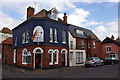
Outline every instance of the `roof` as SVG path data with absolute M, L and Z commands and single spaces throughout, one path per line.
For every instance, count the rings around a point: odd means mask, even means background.
M 91 30 L 81 27 L 80 27 L 73 25 L 69 24 L 68 29 L 72 35 L 73 37 L 77 38 L 90 39 L 96 39 L 97 41 L 101 41 L 100 40 Z M 76 33 L 76 29 L 83 31 L 84 34 L 80 34 Z
M 114 43 L 120 46 L 120 41 L 114 40 L 108 37 L 106 37 L 102 42 L 102 44 L 109 43 Z
M 8 38 L 1 43 L 3 44 L 8 44 L 12 45 L 12 37 L 10 37 Z
M 26 20 L 22 23 L 17 26 L 17 27 L 13 28 L 13 30 L 17 28 L 19 26 L 22 24 L 26 23 L 27 22 L 32 19 L 37 19 L 40 18 L 38 19 L 46 18 L 53 21 L 58 22 L 65 24 L 66 24 L 64 21 L 59 18 L 58 17 L 58 21 L 54 20 L 50 18 L 49 17 L 47 14 L 54 9 L 55 9 L 57 8 L 52 8 L 52 9 L 48 11 L 44 9 L 43 9 L 37 13 Z
M 0 32 L 4 33 L 13 34 L 13 31 L 6 27 L 4 27 Z

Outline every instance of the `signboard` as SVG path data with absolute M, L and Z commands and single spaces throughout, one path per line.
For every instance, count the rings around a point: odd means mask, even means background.
M 32 42 L 43 42 L 44 40 L 44 31 L 42 27 L 40 26 L 36 26 L 33 31 L 33 35 L 31 39 L 34 41 Z

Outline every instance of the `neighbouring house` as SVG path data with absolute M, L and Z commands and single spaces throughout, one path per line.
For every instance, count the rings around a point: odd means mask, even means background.
M 12 30 L 8 29 L 10 28 L 5 27 L 1 30 L 0 31 L 0 43 L 1 45 L 2 41 L 6 40 L 8 37 L 12 37 L 12 32 L 13 34 Z
M 12 37 L 7 38 L 6 40 L 2 41 L 2 63 L 8 64 L 12 64 Z
M 59 13 L 56 8 L 52 8 L 52 9 L 48 11 L 44 9 L 39 12 L 38 13 L 34 15 L 34 13 L 35 9 L 32 7 L 28 7 L 27 10 L 27 20 L 26 20 L 13 29 L 13 37 L 12 44 L 13 52 L 12 50 L 13 56 L 13 64 L 16 64 L 14 65 L 30 68 L 35 68 L 33 69 L 39 68 L 43 68 L 60 67 L 69 66 L 69 57 L 68 52 L 69 54 L 68 46 L 69 42 L 68 41 L 68 29 L 66 21 L 66 14 L 65 12 L 63 19 L 65 20 L 60 20 L 62 19 L 58 18 L 58 13 Z
M 101 51 L 101 42 L 97 36 L 90 30 L 84 28 L 69 24 L 68 28 L 69 30 L 69 34 L 68 32 L 69 36 L 69 62 L 70 66 L 74 66 L 83 65 L 86 59 L 86 58 L 91 57 L 96 57 L 94 56 L 99 57 L 100 57 Z
M 115 57 L 115 58 L 120 60 L 120 39 L 119 38 L 116 40 L 115 40 L 113 35 L 112 34 L 111 38 L 107 37 L 103 40 L 101 44 L 102 50 L 101 58 L 103 59 L 107 57 Z

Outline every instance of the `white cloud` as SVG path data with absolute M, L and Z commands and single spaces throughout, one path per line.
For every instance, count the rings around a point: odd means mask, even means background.
M 92 31 L 102 40 L 106 38 L 104 37 L 110 37 L 110 39 L 113 34 L 115 38 L 115 40 L 118 36 L 118 22 L 116 20 L 115 22 L 111 22 L 107 23 L 104 27 L 103 25 L 97 27 Z
M 0 31 L 3 27 L 7 27 L 11 29 L 18 25 L 21 21 L 17 20 L 15 20 L 6 14 L 0 11 L 0 20 L 1 18 L 0 25 Z
M 103 22 L 90 21 L 85 21 L 87 22 L 83 25 L 86 26 L 91 26 L 103 24 Z

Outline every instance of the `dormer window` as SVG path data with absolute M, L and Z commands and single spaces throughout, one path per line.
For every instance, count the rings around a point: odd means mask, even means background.
M 52 19 L 54 20 L 58 20 L 58 12 L 56 8 L 52 8 L 47 15 Z
M 53 13 L 52 14 L 52 19 L 57 20 L 57 14 Z
M 80 34 L 84 34 L 82 30 L 76 29 L 76 33 Z

